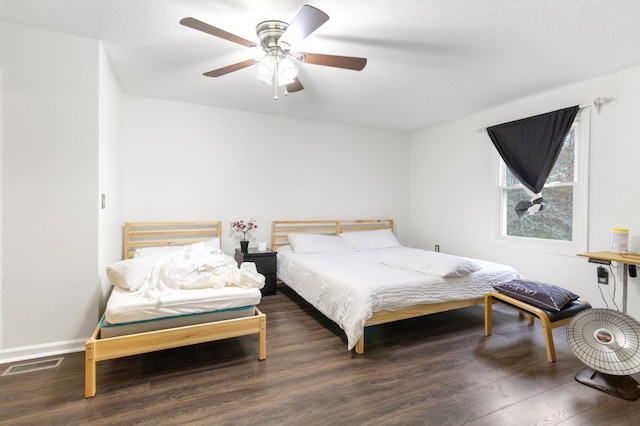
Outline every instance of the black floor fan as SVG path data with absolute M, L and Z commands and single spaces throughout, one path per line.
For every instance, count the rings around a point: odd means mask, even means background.
M 575 378 L 578 382 L 626 400 L 637 400 L 640 396 L 640 384 L 629 375 L 640 372 L 640 323 L 629 315 L 609 309 L 589 309 L 576 315 L 567 327 L 566 333 L 568 344 L 580 360 L 588 366 L 577 373 Z

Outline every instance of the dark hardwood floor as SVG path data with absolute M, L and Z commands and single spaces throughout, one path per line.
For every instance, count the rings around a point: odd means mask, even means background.
M 534 424 L 557 425 L 636 425 L 640 416 L 640 402 L 623 400 L 579 384 L 573 377 L 583 366 L 566 344 L 563 327 L 554 331 L 558 360 L 548 364 L 539 321 L 532 328 L 513 310 L 498 305 L 494 306 L 494 328 L 492 337 L 483 337 L 483 312 L 481 306 L 371 328 L 366 333 L 365 355 L 358 356 L 346 351 L 346 340 L 341 330 L 285 287 L 280 287 L 277 295 L 264 297 L 260 307 L 267 315 L 268 352 L 266 361 L 257 361 L 257 336 L 249 336 L 102 362 L 98 364 L 97 395 L 89 400 L 84 398 L 84 353 L 67 354 L 58 368 L 0 377 L 0 424 L 185 424 L 230 425 L 258 424 L 273 425 L 513 425 Z M 0 372 L 4 372 L 8 365 L 0 365 Z

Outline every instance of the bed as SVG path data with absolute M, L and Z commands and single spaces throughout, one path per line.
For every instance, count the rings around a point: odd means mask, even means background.
M 154 303 L 139 297 L 132 302 L 131 291 L 126 291 L 115 285 L 107 303 L 107 309 L 85 346 L 85 397 L 90 398 L 96 395 L 96 362 L 183 346 L 254 334 L 258 335 L 258 360 L 266 359 L 266 316 L 256 306 L 260 300 L 260 289 L 253 287 L 241 288 L 227 287 L 215 289 L 197 287 L 189 290 L 171 291 L 162 295 L 162 303 Z M 202 221 L 198 222 L 140 222 L 124 224 L 124 260 L 131 259 L 145 250 L 149 253 L 155 250 L 179 250 L 183 247 L 198 247 L 215 242 L 218 247 L 221 236 L 221 223 L 217 221 Z M 215 298 L 217 305 L 207 305 L 197 296 L 210 296 L 220 289 L 222 296 Z M 115 310 L 122 320 L 109 320 L 108 314 Z M 166 310 L 156 311 L 153 305 L 162 305 Z M 118 262 L 129 266 L 131 272 L 131 262 Z M 136 306 L 136 303 L 147 303 L 142 307 Z
M 516 270 L 508 266 L 476 259 L 461 258 L 402 246 L 393 235 L 393 219 L 369 220 L 281 220 L 272 222 L 272 248 L 278 251 L 277 278 L 343 329 L 347 337 L 347 347 L 359 354 L 364 354 L 364 331 L 366 327 L 481 304 L 486 293 L 493 291 L 493 285 L 521 277 Z

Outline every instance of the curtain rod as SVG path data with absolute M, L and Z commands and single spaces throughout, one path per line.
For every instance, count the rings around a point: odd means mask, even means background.
M 595 109 L 597 114 L 601 113 L 600 112 L 600 107 L 603 105 L 608 104 L 618 99 L 614 97 L 598 97 L 592 101 L 588 104 L 579 105 L 579 109 L 585 109 L 591 107 Z M 482 133 L 486 132 L 486 127 L 476 129 L 476 133 Z

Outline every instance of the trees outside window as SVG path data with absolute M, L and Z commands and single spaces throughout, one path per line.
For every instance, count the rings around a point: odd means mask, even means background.
M 519 246 L 523 248 L 538 248 L 548 251 L 567 252 L 573 254 L 578 250 L 586 249 L 587 200 L 588 192 L 587 186 L 589 127 L 589 111 L 582 110 L 577 116 L 571 129 L 565 140 L 561 151 L 541 193 L 544 200 L 544 208 L 533 215 L 526 213 L 519 218 L 514 208 L 520 200 L 529 200 L 532 196 L 507 168 L 497 152 L 498 168 L 498 208 L 499 214 L 497 238 L 499 244 Z

